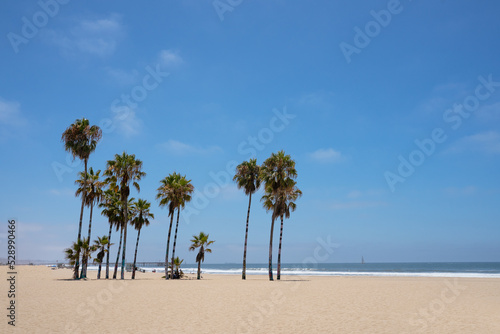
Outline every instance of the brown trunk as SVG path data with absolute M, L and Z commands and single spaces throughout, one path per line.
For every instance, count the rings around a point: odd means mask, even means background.
M 173 221 L 174 212 L 172 212 L 171 217 L 169 229 L 168 234 L 166 250 L 165 265 L 165 279 L 167 280 L 169 279 L 168 270 L 168 262 L 169 246 L 171 234 L 172 227 Z
M 84 159 L 84 169 L 85 173 L 84 182 L 84 189 L 82 197 L 82 202 L 80 216 L 79 225 L 79 229 L 77 241 L 80 242 L 81 240 L 81 235 L 82 225 L 84 206 L 86 199 L 86 189 L 87 163 L 87 159 Z M 77 252 L 73 278 L 78 279 L 79 270 L 79 266 L 80 250 L 77 251 Z
M 249 197 L 249 202 L 247 214 L 246 227 L 245 237 L 244 246 L 243 264 L 242 275 L 242 279 L 245 280 L 246 278 L 246 263 L 247 247 L 247 243 L 249 224 L 249 219 L 251 203 L 251 198 L 252 194 L 250 192 Z
M 273 216 L 272 221 L 270 235 L 269 254 L 269 280 L 273 281 L 272 262 L 272 248 L 273 238 L 274 222 L 274 218 Z
M 283 225 L 283 215 L 281 215 L 281 225 L 280 230 L 279 249 L 278 254 L 277 273 L 277 280 L 280 280 L 281 262 L 281 251 L 282 243 Z

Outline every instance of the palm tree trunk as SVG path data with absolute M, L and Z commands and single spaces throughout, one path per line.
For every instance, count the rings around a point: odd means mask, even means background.
M 252 194 L 250 192 L 249 197 L 249 202 L 247 214 L 246 227 L 245 237 L 244 246 L 243 265 L 242 275 L 242 279 L 245 280 L 246 278 L 246 263 L 247 247 L 247 243 L 249 224 L 249 219 L 251 203 L 251 196 Z
M 101 269 L 101 263 L 99 263 L 98 271 L 97 275 L 97 279 L 100 279 Z
M 138 232 L 136 244 L 135 251 L 133 266 L 132 277 L 132 279 L 135 279 L 136 265 L 137 252 L 138 248 L 140 233 L 141 230 L 139 228 Z
M 201 277 L 201 261 L 202 260 L 198 261 L 198 265 L 197 276 L 198 281 Z
M 123 244 L 122 258 L 121 271 L 121 278 L 123 281 L 124 277 L 125 267 L 126 247 L 127 234 L 128 216 L 128 202 L 127 198 L 125 198 L 124 203 L 124 234 L 123 239 L 124 237 Z
M 84 206 L 86 199 L 86 191 L 87 171 L 87 159 L 84 159 L 85 178 L 84 179 L 84 191 L 82 197 L 82 202 L 80 215 L 79 224 L 79 228 L 78 237 L 77 241 L 80 242 L 81 240 L 81 235 L 82 225 Z M 78 249 L 76 257 L 76 261 L 74 269 L 74 273 L 73 277 L 74 279 L 78 279 L 79 270 L 79 266 L 80 250 Z
M 121 253 L 121 249 L 123 234 L 123 227 L 121 227 L 120 234 L 119 248 L 118 249 L 116 261 L 114 269 L 113 279 L 116 279 L 118 266 L 120 251 Z
M 172 261 L 172 270 L 171 274 L 173 280 L 174 277 L 174 271 L 173 267 L 175 255 L 176 243 L 178 228 L 179 223 L 179 219 L 180 205 L 178 208 L 178 212 L 176 226 L 175 230 L 173 246 Z
M 165 279 L 167 280 L 169 279 L 168 270 L 168 262 L 169 246 L 171 234 L 172 227 L 173 221 L 174 212 L 172 212 L 171 217 L 169 230 L 168 234 L 166 250 L 165 265 Z
M 93 203 L 90 207 L 90 216 L 89 223 L 88 236 L 89 244 L 90 246 L 91 234 L 92 221 L 93 209 Z M 83 262 L 82 273 L 82 277 L 80 278 L 86 278 L 87 276 L 88 256 Z
M 283 215 L 281 215 L 281 223 L 280 232 L 279 245 L 277 265 L 277 280 L 280 280 L 281 262 L 281 250 L 282 244 L 283 226 Z
M 112 225 L 110 221 L 110 226 L 108 240 L 109 241 L 107 247 L 107 253 L 106 258 L 107 256 L 106 263 L 106 279 L 109 279 L 109 265 L 110 249 L 111 239 L 112 229 Z
M 269 255 L 269 278 L 272 282 L 273 281 L 272 262 L 272 246 L 273 240 L 274 222 L 274 218 L 273 216 L 272 221 L 270 235 Z

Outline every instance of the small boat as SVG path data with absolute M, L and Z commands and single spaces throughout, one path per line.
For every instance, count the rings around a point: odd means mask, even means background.
M 365 262 L 363 257 L 362 255 L 361 264 L 365 264 Z

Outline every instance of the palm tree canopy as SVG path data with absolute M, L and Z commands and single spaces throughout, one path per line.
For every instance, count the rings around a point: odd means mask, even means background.
M 111 224 L 115 226 L 120 225 L 122 212 L 121 205 L 120 197 L 118 193 L 112 189 L 107 189 L 103 194 L 103 198 L 104 198 L 103 202 L 99 204 L 99 207 L 102 208 L 101 215 L 106 216 Z
M 134 215 L 131 221 L 131 223 L 134 227 L 136 230 L 140 230 L 143 226 L 148 226 L 150 223 L 149 219 L 151 218 L 154 219 L 154 214 L 149 212 L 151 204 L 147 201 L 142 199 L 138 199 L 137 201 L 133 203 L 135 210 Z
M 282 184 L 285 180 L 289 178 L 294 179 L 297 177 L 297 172 L 295 168 L 295 161 L 291 159 L 290 155 L 286 155 L 284 151 L 280 151 L 277 153 L 272 153 L 271 157 L 265 160 L 261 168 L 261 177 L 263 182 L 265 183 L 266 191 L 268 191 L 268 188 L 274 191 L 282 186 Z
M 107 251 L 106 247 L 109 243 L 110 247 L 114 243 L 110 243 L 108 236 L 104 235 L 104 236 L 96 238 L 94 241 L 93 247 L 97 250 L 99 251 L 95 259 L 94 258 L 94 262 L 101 263 L 103 262 L 104 256 Z
M 89 156 L 95 149 L 102 136 L 102 131 L 97 125 L 90 126 L 88 119 L 82 118 L 83 119 L 78 119 L 63 132 L 61 139 L 65 144 L 65 150 L 71 153 L 73 157 L 73 159 L 77 157 L 82 160 L 88 160 Z
M 100 181 L 100 176 L 101 170 L 97 170 L 96 174 L 91 166 L 88 173 L 83 172 L 79 172 L 80 178 L 74 182 L 79 186 L 74 196 L 83 196 L 86 184 L 85 205 L 88 207 L 97 203 L 100 203 L 103 197 L 103 188 L 105 184 L 103 181 Z
M 160 181 L 161 185 L 157 190 L 158 192 L 156 198 L 160 201 L 159 205 L 164 206 L 168 205 L 169 212 L 169 216 L 173 215 L 176 208 L 185 206 L 185 203 L 191 201 L 191 195 L 194 190 L 194 186 L 190 182 L 192 181 L 186 179 L 186 176 L 181 176 L 181 174 L 174 172 Z
M 282 187 L 272 192 L 270 188 L 266 189 L 266 194 L 262 198 L 263 205 L 266 211 L 272 211 L 272 220 L 282 216 L 286 218 L 290 218 L 290 212 L 295 211 L 296 207 L 295 201 L 302 196 L 302 192 L 296 185 L 296 181 L 289 179 L 284 179 Z
M 236 167 L 236 173 L 232 180 L 236 182 L 239 189 L 244 189 L 246 195 L 249 195 L 253 193 L 260 187 L 261 181 L 260 172 L 261 174 L 261 167 L 257 163 L 257 159 L 250 159 L 249 161 L 245 161 L 240 164 Z
M 213 251 L 207 246 L 209 246 L 215 242 L 216 241 L 210 241 L 208 240 L 209 236 L 209 234 L 205 234 L 204 232 L 200 232 L 199 235 L 193 235 L 193 239 L 191 241 L 192 244 L 189 248 L 190 251 L 194 251 L 197 247 L 201 249 L 197 255 L 196 260 L 198 262 L 203 262 L 204 260 L 204 253 L 206 252 L 210 253 Z
M 138 182 L 147 174 L 142 171 L 142 161 L 135 158 L 133 154 L 130 155 L 125 152 L 121 155 L 115 153 L 115 160 L 111 160 L 107 161 L 107 167 L 104 175 L 107 176 L 105 181 L 111 188 L 119 191 L 121 196 L 122 201 L 126 199 L 130 192 L 129 186 L 131 182 L 135 188 L 140 192 L 140 188 Z

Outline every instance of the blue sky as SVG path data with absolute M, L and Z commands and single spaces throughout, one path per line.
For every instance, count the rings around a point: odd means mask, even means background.
M 0 130 L 2 190 L 0 194 L 1 254 L 5 254 L 8 218 L 18 219 L 18 258 L 37 260 L 63 260 L 63 251 L 77 236 L 80 200 L 74 197 L 74 181 L 83 165 L 67 156 L 60 139 L 63 130 L 82 116 L 103 128 L 103 138 L 88 164 L 96 169 L 104 169 L 106 162 L 124 150 L 142 160 L 147 176 L 140 182 L 141 192 L 131 195 L 149 200 L 156 218 L 141 234 L 139 260 L 160 261 L 164 258 L 168 219 L 166 210 L 159 208 L 155 196 L 160 179 L 175 171 L 186 174 L 198 191 L 181 218 L 177 254 L 192 264 L 196 255 L 187 251 L 191 235 L 205 230 L 216 241 L 207 263 L 241 262 L 248 199 L 231 181 L 235 164 L 254 156 L 261 163 L 272 153 L 282 149 L 296 161 L 299 188 L 304 192 L 291 219 L 284 221 L 283 262 L 303 262 L 326 240 L 335 244 L 335 250 L 322 259 L 326 262 L 359 262 L 362 255 L 368 262 L 451 261 L 499 261 L 500 247 L 500 121 L 499 4 L 492 2 L 448 1 L 314 1 L 154 1 L 146 2 L 41 0 L 3 3 L 0 13 L 0 76 Z M 250 224 L 248 262 L 266 262 L 271 217 L 259 203 L 261 192 L 254 196 Z M 92 237 L 108 233 L 107 220 L 95 212 Z M 129 233 L 127 260 L 132 261 L 136 232 Z M 83 231 L 87 230 L 88 214 L 86 210 Z

